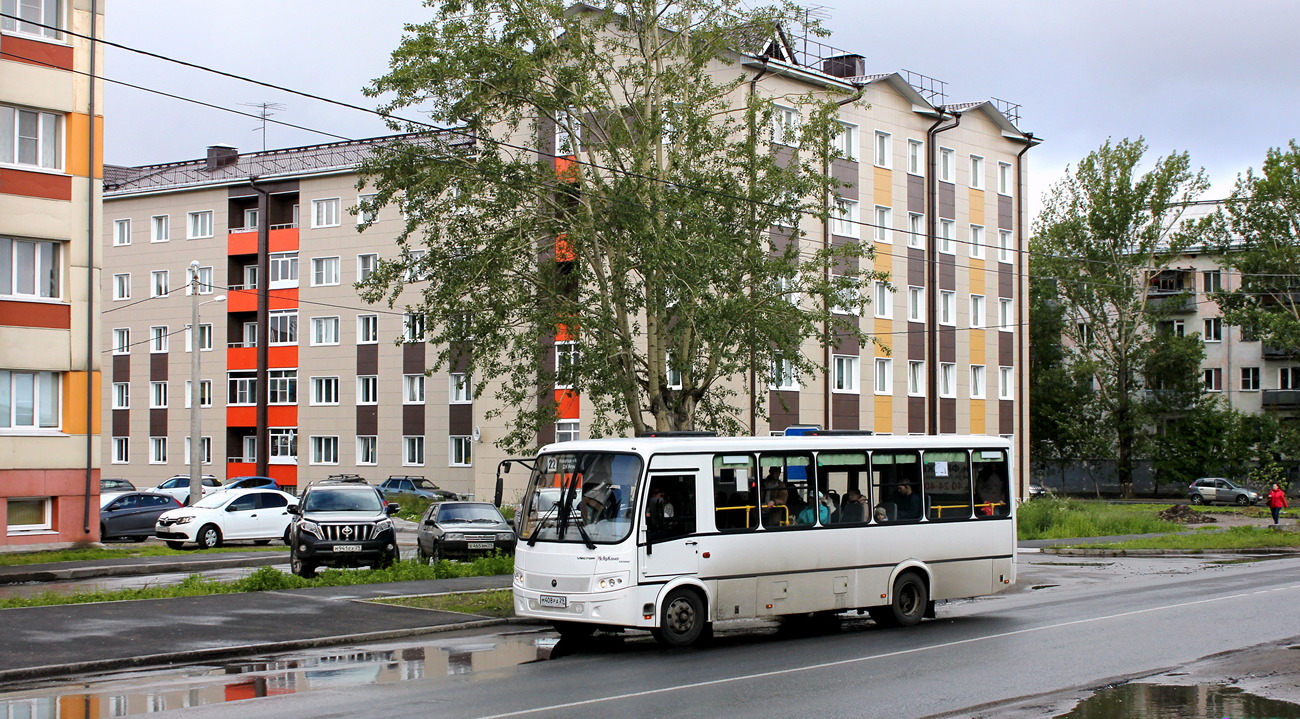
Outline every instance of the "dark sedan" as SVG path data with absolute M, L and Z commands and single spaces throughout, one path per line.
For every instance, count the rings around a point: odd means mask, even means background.
M 417 555 L 424 564 L 446 558 L 468 559 L 496 552 L 513 553 L 516 535 L 497 508 L 491 503 L 481 502 L 449 501 L 431 505 L 423 516 L 417 532 Z
M 114 538 L 130 538 L 136 541 L 142 541 L 154 535 L 156 520 L 162 513 L 183 506 L 173 496 L 164 493 L 135 491 L 101 496 L 101 541 Z

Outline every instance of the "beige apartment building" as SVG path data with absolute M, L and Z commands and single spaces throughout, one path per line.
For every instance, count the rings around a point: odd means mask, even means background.
M 104 334 L 113 365 L 104 378 L 105 422 L 111 429 L 103 460 L 113 471 L 146 483 L 188 470 L 190 352 L 201 353 L 203 465 L 220 477 L 255 473 L 258 448 L 255 400 L 258 219 L 268 220 L 268 266 L 266 468 L 270 476 L 291 487 L 339 473 L 357 473 L 375 482 L 393 474 L 423 475 L 447 489 L 493 498 L 505 419 L 487 419 L 493 390 L 446 371 L 425 376 L 428 354 L 411 317 L 360 301 L 353 287 L 381 259 L 398 255 L 394 241 L 404 220 L 387 207 L 367 231 L 358 233 L 356 164 L 381 138 L 247 154 L 213 145 L 204 159 L 153 166 L 108 168 L 104 225 Z M 787 378 L 767 389 L 771 417 L 750 417 L 755 434 L 780 433 L 804 425 L 890 434 L 988 434 L 1015 438 L 1022 485 L 1027 483 L 1027 243 L 1024 206 L 1025 152 L 1038 141 L 1017 128 L 1018 107 L 1001 101 L 949 104 L 941 82 L 909 73 L 866 74 L 861 56 L 826 51 L 822 56 L 748 58 L 741 66 L 763 76 L 757 88 L 775 96 L 821 88 L 863 94 L 864 107 L 846 106 L 835 175 L 852 183 L 839 213 L 826 226 L 806 217 L 807 242 L 873 242 L 877 269 L 890 273 L 892 286 L 873 287 L 873 315 L 858 320 L 889 349 L 862 346 L 848 337 L 830 355 L 811 343 L 808 351 L 825 370 L 814 377 Z M 591 408 L 582 398 L 557 387 L 560 421 L 537 437 L 539 442 L 582 437 Z M 527 477 L 507 474 L 504 500 L 515 500 Z M 543 160 L 563 164 L 552 139 L 536 149 Z M 198 262 L 199 297 L 187 295 L 188 268 Z M 186 330 L 196 299 L 202 315 L 197 335 Z
M 103 7 L 95 0 L 28 0 L 4 4 L 6 17 L 0 18 L 0 524 L 0 551 L 96 540 L 98 533 L 100 383 L 99 252 L 94 239 L 100 223 L 102 136 L 102 83 L 88 79 L 102 69 L 102 48 L 93 39 L 102 36 Z

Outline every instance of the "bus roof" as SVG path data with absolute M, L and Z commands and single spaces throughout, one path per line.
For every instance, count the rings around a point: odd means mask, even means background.
M 591 439 L 554 443 L 542 447 L 539 453 L 570 452 L 632 452 L 641 454 L 662 453 L 687 453 L 729 451 L 782 451 L 866 449 L 913 449 L 966 448 L 970 447 L 1011 449 L 1010 439 L 985 435 L 863 435 L 799 436 L 693 437 L 648 437 Z

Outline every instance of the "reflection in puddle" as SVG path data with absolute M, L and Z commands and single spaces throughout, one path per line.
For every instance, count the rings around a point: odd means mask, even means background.
M 1060 715 L 1055 719 L 1197 719 L 1225 717 L 1300 717 L 1300 705 L 1251 695 L 1238 688 L 1213 685 L 1174 686 L 1134 683 L 1103 690 L 1083 701 L 1067 714 Z
M 530 633 L 516 636 L 499 636 L 497 641 L 484 641 L 483 637 L 448 638 L 437 641 L 394 643 L 371 650 L 314 650 L 260 659 L 92 677 L 76 683 L 52 683 L 19 691 L 0 693 L 0 717 L 19 719 L 97 719 L 101 717 L 120 717 L 321 689 L 415 681 L 437 683 L 550 658 L 556 640 L 553 634 Z

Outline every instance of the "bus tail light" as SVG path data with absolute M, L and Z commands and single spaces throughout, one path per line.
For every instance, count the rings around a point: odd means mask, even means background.
M 652 603 L 645 603 L 643 606 L 643 618 L 646 620 L 651 620 L 654 615 L 654 607 Z

